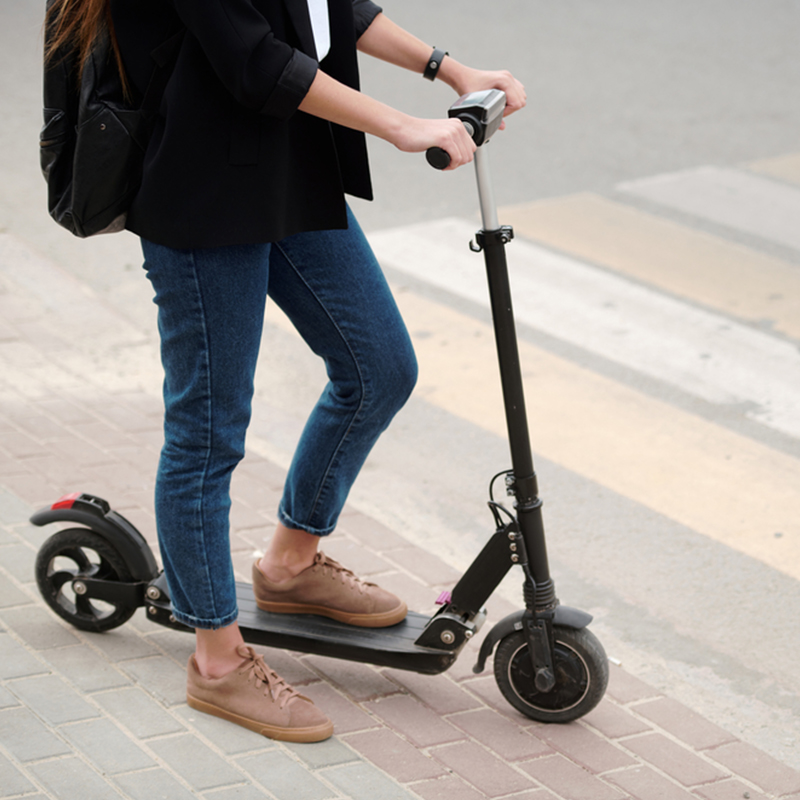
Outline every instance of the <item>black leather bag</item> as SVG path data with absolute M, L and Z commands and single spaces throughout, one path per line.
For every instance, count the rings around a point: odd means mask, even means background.
M 80 238 L 123 230 L 128 210 L 141 182 L 143 161 L 153 121 L 184 33 L 178 34 L 152 53 L 156 63 L 151 80 L 141 104 L 133 107 L 126 101 L 109 34 L 105 32 L 98 38 L 78 82 L 75 54 L 56 54 L 46 69 L 44 79 L 44 124 L 40 137 L 40 165 L 48 187 L 48 211 L 55 221 Z

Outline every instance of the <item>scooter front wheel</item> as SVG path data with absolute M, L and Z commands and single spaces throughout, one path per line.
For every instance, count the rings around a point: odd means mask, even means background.
M 540 692 L 535 686 L 533 668 L 526 636 L 519 630 L 507 636 L 499 643 L 494 659 L 494 671 L 497 684 L 508 702 L 526 716 L 537 721 L 549 723 L 565 723 L 582 717 L 598 704 L 607 687 L 609 669 L 607 657 L 599 640 L 587 629 L 576 629 L 555 626 L 555 646 L 553 655 L 556 686 L 549 692 Z
M 136 607 L 88 598 L 77 593 L 73 587 L 82 577 L 123 582 L 130 581 L 131 577 L 125 562 L 116 550 L 101 536 L 85 528 L 76 528 L 57 532 L 43 544 L 37 556 L 35 571 L 38 586 L 43 598 L 56 613 L 75 627 L 87 631 L 100 632 L 112 629 L 125 623 L 136 612 Z

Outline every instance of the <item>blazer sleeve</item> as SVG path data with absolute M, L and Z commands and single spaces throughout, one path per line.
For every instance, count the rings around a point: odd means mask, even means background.
M 250 0 L 173 0 L 175 10 L 189 31 L 198 41 L 213 69 L 223 84 L 240 104 L 266 115 L 286 119 L 294 113 L 307 93 L 318 69 L 316 60 L 281 41 L 275 36 L 267 19 L 255 8 Z
M 375 18 L 383 9 L 369 0 L 353 0 L 353 10 L 355 25 L 356 38 L 359 38 L 367 29 L 371 24 Z

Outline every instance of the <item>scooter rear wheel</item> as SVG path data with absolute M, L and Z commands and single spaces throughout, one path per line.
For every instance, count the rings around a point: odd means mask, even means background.
M 601 643 L 588 629 L 577 629 L 555 626 L 554 661 L 556 684 L 550 692 L 538 692 L 534 682 L 533 668 L 525 635 L 520 630 L 508 635 L 499 643 L 494 658 L 494 671 L 497 684 L 509 703 L 529 718 L 545 723 L 565 723 L 582 717 L 597 705 L 605 692 L 608 680 L 608 661 Z
M 42 546 L 37 556 L 35 571 L 37 583 L 43 598 L 56 613 L 75 627 L 87 631 L 100 632 L 112 629 L 125 623 L 136 611 L 136 606 L 118 605 L 81 596 L 74 591 L 73 582 L 82 578 L 93 578 L 111 581 L 130 581 L 131 577 L 124 561 L 117 551 L 101 536 L 85 528 L 76 528 L 58 532 L 49 538 Z

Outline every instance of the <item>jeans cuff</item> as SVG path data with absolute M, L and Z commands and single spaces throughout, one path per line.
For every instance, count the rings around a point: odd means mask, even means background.
M 284 510 L 282 506 L 278 508 L 278 518 L 282 524 L 291 529 L 297 529 L 321 537 L 331 534 L 335 528 L 335 523 L 328 528 L 322 529 L 318 529 L 305 524 L 300 523 L 292 519 Z
M 236 622 L 238 615 L 238 608 L 234 609 L 233 613 L 221 618 L 205 619 L 197 618 L 191 615 L 185 614 L 173 608 L 173 615 L 177 621 L 189 627 L 196 629 L 207 629 L 214 630 L 226 627 Z

